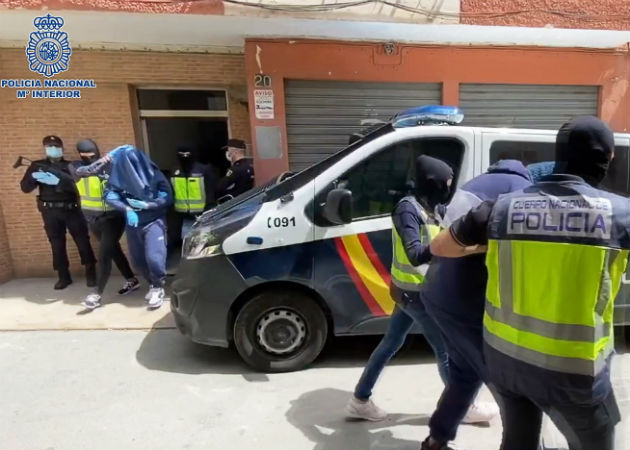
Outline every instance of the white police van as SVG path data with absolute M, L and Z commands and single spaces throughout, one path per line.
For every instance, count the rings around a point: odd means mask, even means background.
M 456 187 L 484 171 L 489 165 L 500 159 L 518 159 L 526 163 L 553 160 L 556 131 L 425 125 L 426 121 L 456 124 L 464 117 L 458 109 L 446 107 L 422 107 L 406 111 L 394 117 L 390 122 L 377 127 L 337 153 L 299 173 L 253 189 L 205 213 L 196 223 L 184 243 L 181 263 L 172 286 L 171 307 L 178 329 L 194 341 L 208 345 L 226 347 L 233 343 L 244 360 L 253 367 L 266 372 L 292 371 L 305 367 L 317 357 L 330 335 L 382 334 L 395 304 L 389 294 L 389 270 L 391 262 L 391 210 L 413 185 L 415 159 L 422 154 L 443 159 L 454 169 Z M 604 186 L 628 197 L 630 134 L 617 134 L 616 139 L 616 156 Z M 617 302 L 616 323 L 630 323 L 630 278 L 627 274 Z

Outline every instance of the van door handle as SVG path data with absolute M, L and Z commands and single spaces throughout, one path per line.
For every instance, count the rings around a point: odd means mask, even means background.
M 247 237 L 247 241 L 246 239 L 247 244 L 254 245 L 262 245 L 263 243 L 263 239 L 260 237 Z

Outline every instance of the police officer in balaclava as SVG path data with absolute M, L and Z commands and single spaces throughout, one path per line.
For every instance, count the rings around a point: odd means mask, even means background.
M 181 215 L 182 223 L 181 238 L 185 236 L 198 216 L 215 204 L 215 180 L 214 173 L 211 167 L 198 161 L 194 146 L 186 144 L 177 148 L 177 158 L 180 165 L 171 178 L 175 200 L 174 207 L 176 212 Z
M 137 289 L 139 284 L 120 245 L 119 241 L 125 231 L 125 215 L 109 206 L 104 199 L 105 186 L 111 171 L 111 161 L 93 164 L 101 157 L 97 144 L 91 139 L 84 139 L 75 144 L 81 161 L 71 163 L 70 170 L 76 182 L 77 189 L 81 198 L 81 206 L 90 230 L 99 240 L 97 281 L 93 291 L 86 298 L 83 303 L 86 308 L 91 309 L 101 306 L 102 296 L 111 273 L 112 260 L 126 280 L 118 293 L 124 295 Z

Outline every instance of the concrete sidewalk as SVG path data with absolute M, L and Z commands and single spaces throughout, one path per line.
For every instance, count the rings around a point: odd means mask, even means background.
M 85 279 L 75 278 L 73 284 L 63 290 L 57 291 L 53 289 L 55 279 L 47 278 L 15 279 L 0 286 L 0 330 L 65 330 L 174 328 L 168 301 L 159 310 L 147 311 L 144 302 L 144 296 L 149 288 L 145 283 L 136 291 L 125 296 L 119 296 L 116 291 L 123 285 L 123 277 L 112 277 L 103 296 L 104 307 L 93 310 L 87 310 L 80 304 L 91 289 L 85 286 Z

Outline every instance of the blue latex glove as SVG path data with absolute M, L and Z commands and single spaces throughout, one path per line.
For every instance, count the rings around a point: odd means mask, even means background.
M 126 213 L 127 225 L 131 227 L 136 227 L 138 226 L 138 222 L 139 220 L 138 215 L 135 211 L 131 210 L 127 210 Z
M 531 176 L 534 183 L 538 182 L 542 178 L 552 174 L 555 168 L 555 162 L 551 161 L 534 163 L 527 166 Z
M 59 184 L 60 180 L 57 176 L 49 172 L 33 172 L 32 177 L 39 182 L 44 184 L 51 185 L 55 186 Z
M 108 191 L 105 198 L 111 200 L 120 200 L 121 198 L 119 194 L 113 191 Z
M 163 191 L 158 191 L 157 196 L 160 198 L 164 198 L 168 197 L 168 193 Z
M 148 209 L 149 207 L 148 203 L 144 201 L 133 199 L 127 199 L 127 202 L 132 208 L 141 210 Z

